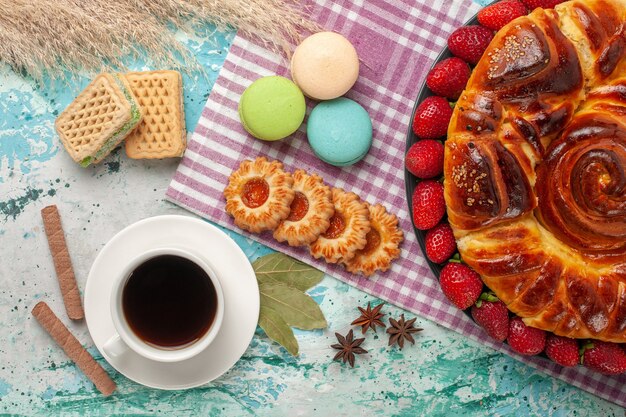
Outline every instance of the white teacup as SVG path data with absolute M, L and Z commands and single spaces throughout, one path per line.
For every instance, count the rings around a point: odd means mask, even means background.
M 208 347 L 215 338 L 222 324 L 224 312 L 224 298 L 218 275 L 208 263 L 187 250 L 176 248 L 159 248 L 142 253 L 126 266 L 121 274 L 115 278 L 110 300 L 110 309 L 113 323 L 117 333 L 106 342 L 103 347 L 104 351 L 112 357 L 120 356 L 131 350 L 146 358 L 161 362 L 175 362 L 187 360 L 198 354 Z M 123 306 L 123 295 L 125 287 L 129 279 L 137 268 L 152 259 L 164 255 L 172 255 L 185 258 L 200 267 L 206 274 L 215 290 L 217 303 L 213 320 L 206 332 L 196 340 L 183 346 L 165 347 L 146 342 L 133 331 L 126 318 Z

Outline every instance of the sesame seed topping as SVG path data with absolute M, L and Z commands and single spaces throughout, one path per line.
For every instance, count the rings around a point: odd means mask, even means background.
M 528 36 L 524 36 L 521 40 L 515 35 L 509 35 L 505 37 L 502 49 L 498 48 L 494 48 L 488 55 L 490 57 L 489 62 L 490 66 L 487 73 L 488 79 L 493 79 L 498 68 L 498 64 L 502 62 L 502 61 L 510 63 L 526 55 L 526 50 L 534 44 L 535 40 Z M 522 28 L 518 25 L 516 27 L 518 30 Z

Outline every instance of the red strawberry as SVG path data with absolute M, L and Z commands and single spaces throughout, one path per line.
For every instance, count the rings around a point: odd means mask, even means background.
M 563 2 L 567 0 L 521 0 L 527 8 L 531 11 L 539 7 L 546 9 L 550 9 Z
M 449 103 L 444 97 L 432 96 L 427 98 L 417 107 L 413 124 L 413 130 L 416 135 L 423 139 L 435 139 L 443 136 L 447 134 L 448 125 L 452 115 L 452 109 Z
M 446 209 L 444 197 L 444 192 L 442 184 L 433 180 L 426 180 L 417 184 L 412 197 L 413 213 L 413 220 L 416 228 L 423 230 L 427 230 L 437 225 L 444 215 Z
M 461 59 L 456 57 L 452 57 L 444 60 L 436 64 L 431 70 L 427 76 L 426 81 L 428 87 L 436 94 L 454 100 L 458 99 L 461 93 L 465 88 L 471 74 L 470 68 L 466 62 Z
M 433 262 L 438 263 L 442 263 L 451 258 L 457 248 L 453 232 L 449 224 L 445 223 L 441 223 L 428 231 L 425 237 L 425 244 L 426 256 Z M 480 294 L 480 289 L 475 299 L 465 307 L 459 308 L 464 309 L 474 303 Z M 455 305 L 459 306 L 456 302 Z M 446 265 L 445 270 L 448 265 Z
M 480 276 L 468 266 L 457 262 L 449 262 L 441 271 L 439 279 L 441 288 L 444 294 L 455 306 L 462 310 L 466 309 L 473 305 L 480 297 L 483 286 Z
M 472 316 L 476 323 L 484 329 L 489 336 L 496 340 L 501 342 L 505 340 L 508 335 L 509 325 L 508 310 L 504 303 L 491 294 L 483 293 L 477 303 L 472 307 L 471 312 Z
M 545 353 L 551 360 L 560 365 L 565 367 L 576 366 L 580 360 L 578 343 L 576 339 L 573 339 L 548 333 L 546 340 Z
M 473 65 L 477 64 L 489 44 L 493 38 L 493 32 L 489 29 L 483 26 L 477 25 L 461 26 L 452 33 L 448 39 L 448 47 L 452 54 L 464 60 Z
M 519 17 L 527 14 L 526 6 L 518 0 L 505 0 L 493 4 L 482 9 L 478 14 L 478 20 L 483 26 L 496 31 L 500 29 L 510 22 Z
M 405 158 L 405 163 L 407 170 L 417 177 L 425 179 L 435 177 L 441 175 L 443 171 L 444 153 L 444 147 L 441 142 L 430 139 L 426 139 L 414 143 L 409 149 Z
M 583 355 L 582 362 L 586 367 L 606 375 L 617 375 L 626 372 L 626 353 L 621 345 L 614 343 L 605 342 L 597 340 L 591 340 L 583 346 Z
M 524 323 L 520 317 L 513 317 L 509 323 L 509 329 L 507 341 L 510 347 L 515 351 L 523 355 L 535 355 L 540 353 L 544 350 L 546 342 L 546 331 L 528 326 Z

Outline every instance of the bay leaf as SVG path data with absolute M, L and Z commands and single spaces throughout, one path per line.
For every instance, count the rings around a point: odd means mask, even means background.
M 309 296 L 300 290 L 283 283 L 277 282 L 264 282 L 259 284 L 261 299 L 261 306 L 265 306 L 270 308 L 283 318 L 288 325 L 304 330 L 308 330 L 324 328 L 327 326 L 325 318 L 317 303 Z
M 298 355 L 299 348 L 298 343 L 294 335 L 292 330 L 276 311 L 264 305 L 261 305 L 260 310 L 259 325 L 270 339 L 278 343 L 286 349 L 291 355 L 296 356 Z
M 251 264 L 255 272 L 259 283 L 280 282 L 301 290 L 305 291 L 318 284 L 324 278 L 324 273 L 283 253 L 273 253 L 259 258 Z

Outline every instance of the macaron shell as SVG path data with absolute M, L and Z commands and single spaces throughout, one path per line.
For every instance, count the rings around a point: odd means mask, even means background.
M 270 76 L 258 79 L 247 88 L 241 96 L 238 108 L 239 115 L 243 126 L 246 131 L 256 138 L 268 141 L 280 140 L 294 133 L 300 126 L 304 120 L 306 109 L 305 99 L 300 89 L 290 80 L 284 77 L 276 76 Z
M 346 38 L 339 34 L 332 32 L 320 32 L 305 39 L 296 49 L 291 60 L 291 77 L 307 96 L 317 100 L 329 100 L 342 96 L 353 86 L 359 76 L 359 59 L 355 48 Z
M 336 99 L 319 103 L 312 111 L 307 122 L 307 134 L 309 142 L 316 156 L 326 163 L 337 166 L 346 166 L 354 164 L 363 158 L 370 149 L 372 141 L 372 123 L 367 111 L 355 101 L 342 97 Z

